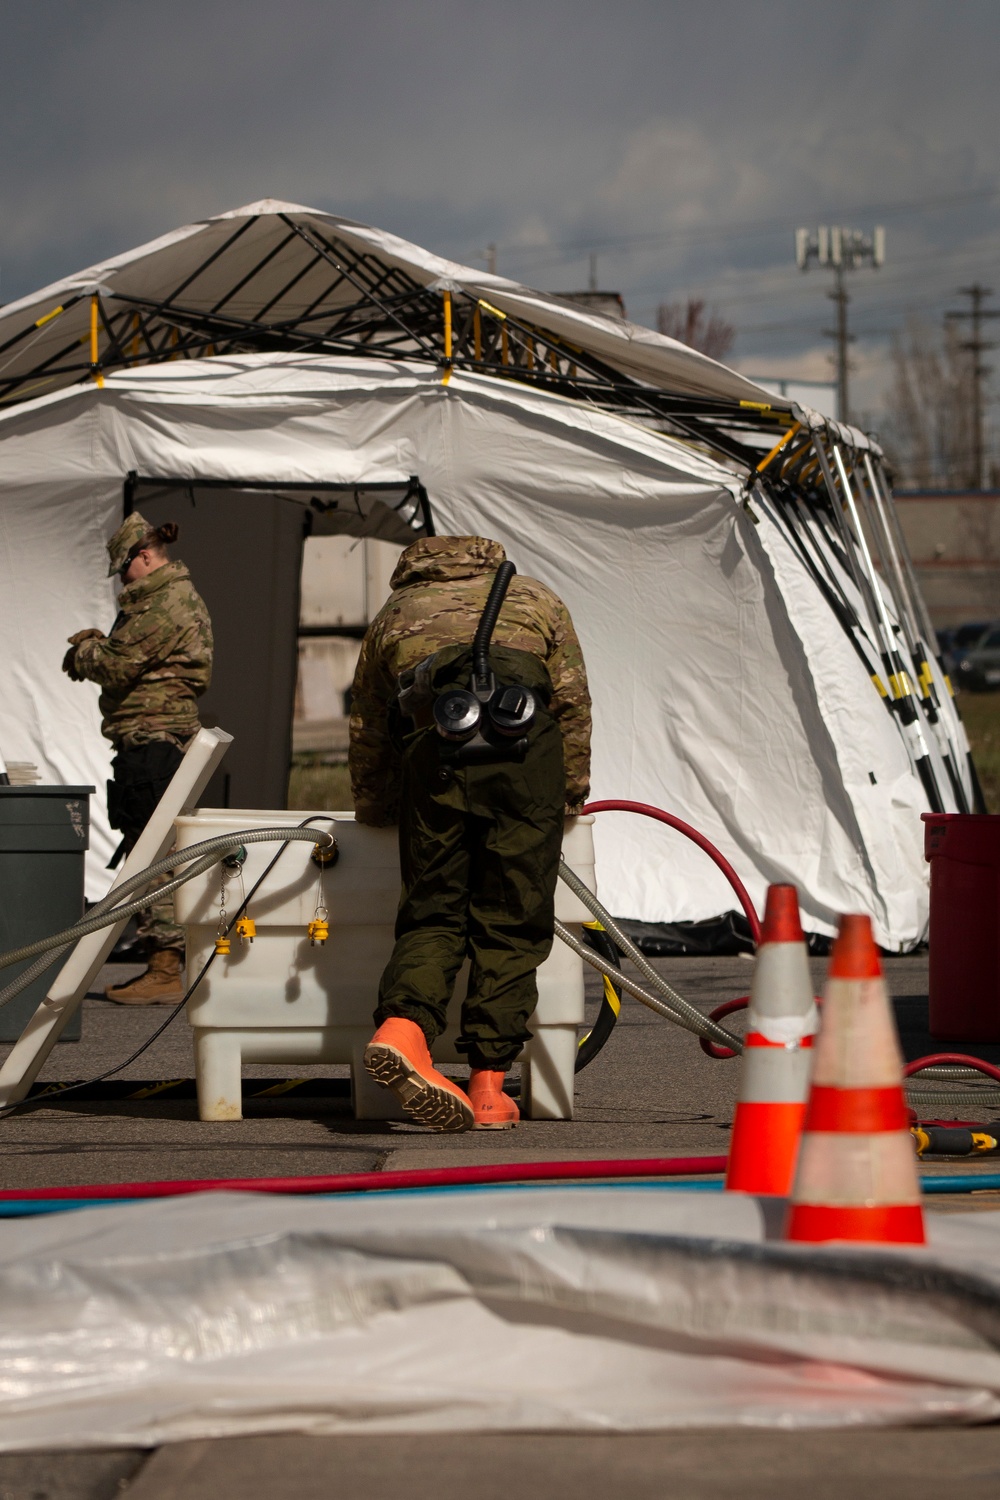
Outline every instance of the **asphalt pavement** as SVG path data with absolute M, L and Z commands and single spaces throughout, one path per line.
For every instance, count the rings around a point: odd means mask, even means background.
M 576 1116 L 572 1122 L 525 1121 L 513 1132 L 430 1135 L 406 1123 L 352 1120 L 344 1067 L 249 1066 L 245 1070 L 243 1121 L 200 1123 L 194 1099 L 162 1085 L 193 1076 L 190 1032 L 183 1015 L 115 1078 L 149 1086 L 142 1099 L 67 1097 L 0 1119 L 0 1187 L 9 1188 L 164 1179 L 322 1174 L 492 1162 L 725 1153 L 738 1079 L 737 1063 L 711 1060 L 690 1036 L 627 999 L 618 1025 L 602 1053 L 578 1077 Z M 614 1492 L 685 1500 L 801 1496 L 806 1483 L 814 1500 L 845 1496 L 877 1483 L 881 1500 L 915 1500 L 955 1492 L 971 1500 L 1000 1493 L 1000 1426 L 970 1429 L 779 1432 L 758 1430 L 625 1435 L 484 1435 L 358 1438 L 305 1438 L 290 1434 L 169 1445 L 158 1450 L 0 1455 L 0 1500 L 101 1500 L 127 1492 L 140 1500 L 222 1500 L 246 1494 L 301 1500 L 333 1492 L 358 1500 L 404 1493 L 408 1500 L 454 1500 L 472 1490 L 479 1500 L 521 1495 L 588 1500 Z M 46 1080 L 88 1080 L 127 1059 L 168 1015 L 164 1008 L 123 1008 L 96 997 L 85 1000 L 82 1041 L 57 1046 L 43 1071 Z M 741 958 L 657 959 L 658 970 L 703 1011 L 747 992 L 753 965 Z M 887 959 L 885 967 L 907 1056 L 935 1049 L 926 1029 L 927 956 Z M 326 1080 L 322 1099 L 285 1092 L 259 1097 L 262 1086 L 292 1077 Z M 134 969 L 105 969 L 94 995 Z M 1000 1195 L 958 1199 L 963 1207 L 993 1207 Z M 588 976 L 588 1014 L 597 1014 L 599 983 Z M 813 963 L 816 986 L 821 988 L 825 964 Z M 957 1206 L 936 1198 L 934 1212 Z M 980 1054 L 1000 1061 L 1000 1047 Z

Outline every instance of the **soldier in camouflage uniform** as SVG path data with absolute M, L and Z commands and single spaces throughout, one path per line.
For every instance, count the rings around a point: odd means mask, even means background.
M 213 641 L 209 614 L 182 561 L 169 561 L 165 549 L 178 535 L 174 522 L 154 529 L 134 511 L 109 541 L 109 576 L 120 575 L 125 585 L 119 597 L 119 612 L 109 636 L 90 628 L 73 634 L 62 666 L 73 681 L 92 680 L 101 686 L 102 731 L 117 751 L 112 764 L 114 780 L 108 783 L 109 819 L 124 836 L 112 865 L 135 844 L 179 764 L 187 744 L 200 727 L 196 701 L 206 690 L 211 680 Z M 138 918 L 138 935 L 149 968 L 139 979 L 106 990 L 107 998 L 126 1004 L 173 1003 L 182 996 L 184 932 L 175 922 L 171 897 L 153 904 Z
M 517 1107 L 503 1092 L 504 1075 L 531 1034 L 527 1026 L 538 996 L 534 972 L 551 950 L 557 871 L 565 817 L 579 814 L 589 792 L 590 702 L 582 653 L 567 609 L 544 584 L 515 575 L 501 609 L 489 658 L 498 683 L 520 683 L 532 689 L 537 707 L 525 761 L 454 765 L 426 707 L 402 718 L 397 701 L 400 675 L 435 653 L 430 690 L 437 695 L 470 682 L 471 643 L 504 551 L 497 542 L 478 537 L 440 537 L 420 540 L 404 551 L 391 580 L 392 595 L 365 635 L 353 688 L 350 765 L 357 820 L 378 826 L 399 822 L 402 883 L 394 952 L 383 976 L 375 1019 L 379 1028 L 365 1056 L 371 1074 L 394 1090 L 412 1117 L 437 1129 L 505 1128 L 517 1122 Z M 428 1048 L 442 1031 L 457 972 L 466 956 L 473 961 L 458 1045 L 472 1065 L 468 1094 L 433 1068 Z

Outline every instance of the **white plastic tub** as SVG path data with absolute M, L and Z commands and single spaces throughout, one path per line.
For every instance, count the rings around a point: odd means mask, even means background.
M 363 1050 L 371 1036 L 379 980 L 391 952 L 400 885 L 396 830 L 360 826 L 348 812 L 318 813 L 207 808 L 176 820 L 178 848 L 242 829 L 300 823 L 335 831 L 340 851 L 337 863 L 320 875 L 308 843 L 289 843 L 249 910 L 257 928 L 254 942 L 242 944 L 233 932 L 230 956 L 217 958 L 187 1008 L 194 1040 L 200 1118 L 208 1120 L 240 1119 L 242 1061 L 285 1064 L 350 1063 L 355 1116 L 374 1119 L 402 1118 L 393 1094 L 375 1084 L 362 1065 Z M 534 1035 L 522 1062 L 522 1111 L 531 1118 L 572 1119 L 577 1029 L 584 1021 L 582 961 L 557 939 L 550 956 L 538 971 L 539 1002 L 531 1026 Z M 218 867 L 180 888 L 175 898 L 178 921 L 187 927 L 187 971 L 195 974 L 212 951 L 218 929 L 222 876 Z M 592 890 L 595 885 L 591 817 L 567 820 L 563 849 L 568 862 Z M 451 1024 L 434 1048 L 436 1061 L 459 1062 L 454 1045 L 467 971 L 462 968 L 450 1014 Z M 242 879 L 248 892 L 279 848 L 278 843 L 249 845 Z M 589 912 L 561 881 L 556 892 L 556 916 L 567 925 L 589 921 Z M 312 947 L 306 931 L 321 903 L 329 911 L 329 940 Z M 226 904 L 230 917 L 243 900 L 238 878 L 228 882 Z

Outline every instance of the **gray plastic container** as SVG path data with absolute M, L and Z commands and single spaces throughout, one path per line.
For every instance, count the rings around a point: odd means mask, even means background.
M 89 797 L 94 787 L 36 785 L 20 787 L 0 787 L 0 953 L 54 934 L 78 920 L 84 913 L 84 857 L 89 845 Z M 16 1041 L 41 1000 L 46 996 L 65 956 L 0 1011 L 0 1042 Z M 80 1009 L 61 1034 L 62 1041 L 75 1041 L 81 1038 L 81 1013 Z M 32 960 L 0 970 L 0 990 L 8 985 Z

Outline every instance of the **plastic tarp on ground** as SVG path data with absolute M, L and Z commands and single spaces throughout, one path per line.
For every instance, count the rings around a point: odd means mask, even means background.
M 100 735 L 95 687 L 70 683 L 57 669 L 71 631 L 114 619 L 113 587 L 105 578 L 105 539 L 120 521 L 125 474 L 283 483 L 424 483 L 437 531 L 496 536 L 522 571 L 541 578 L 566 600 L 582 637 L 595 705 L 593 796 L 637 799 L 668 807 L 716 841 L 741 874 L 759 908 L 768 881 L 796 882 L 809 928 L 831 933 L 839 911 L 869 911 L 881 944 L 902 948 L 921 938 L 927 914 L 919 813 L 927 804 L 894 724 L 831 612 L 779 528 L 746 513 L 736 477 L 689 446 L 578 403 L 485 376 L 455 373 L 447 384 L 428 366 L 283 355 L 162 364 L 108 377 L 105 388 L 78 387 L 14 408 L 0 419 L 0 744 L 8 758 L 37 761 L 45 779 L 103 786 L 110 752 Z M 597 824 L 599 893 L 614 913 L 652 922 L 699 920 L 732 908 L 733 896 L 721 875 L 695 847 L 640 820 L 608 815 Z M 113 843 L 95 799 L 94 890 Z
M 738 1195 L 592 1187 L 311 1199 L 217 1193 L 90 1209 L 4 1223 L 0 1231 L 0 1449 L 133 1445 L 267 1431 L 385 1433 L 476 1430 L 629 1431 L 735 1424 L 792 1427 L 983 1422 L 1000 1418 L 1000 1215 L 929 1215 L 930 1248 L 806 1247 L 767 1242 L 758 1202 Z

